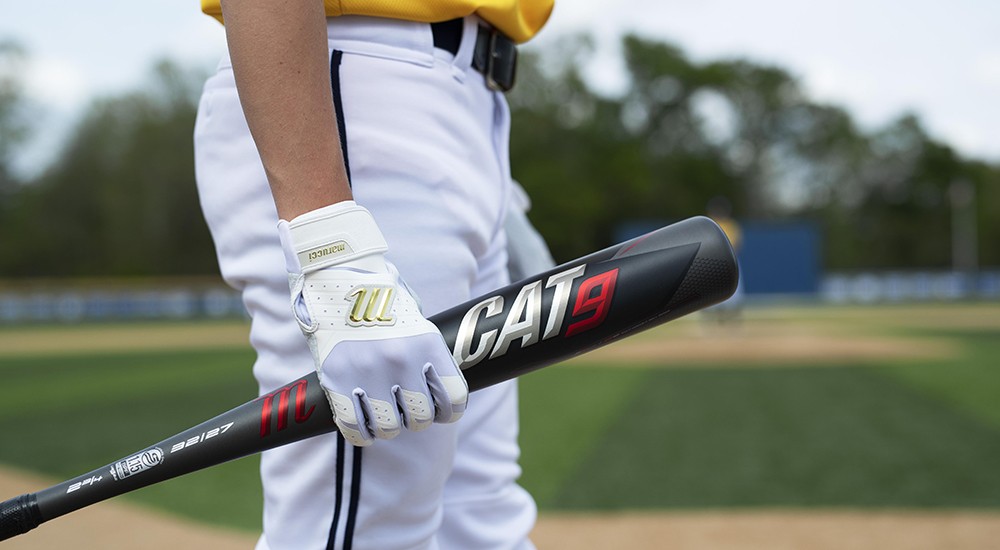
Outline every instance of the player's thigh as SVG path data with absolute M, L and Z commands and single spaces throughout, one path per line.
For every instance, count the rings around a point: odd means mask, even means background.
M 497 240 L 507 190 L 496 142 L 496 114 L 492 97 L 455 78 L 450 67 L 440 61 L 434 68 L 359 55 L 345 54 L 340 67 L 341 96 L 353 192 L 357 201 L 371 210 L 389 243 L 389 257 L 421 299 L 426 316 L 470 298 L 481 269 L 481 261 Z

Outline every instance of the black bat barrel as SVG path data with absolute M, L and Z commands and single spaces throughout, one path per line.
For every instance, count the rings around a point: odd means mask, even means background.
M 735 292 L 738 280 L 738 264 L 728 239 L 716 223 L 705 216 L 682 221 L 557 267 L 546 272 L 509 285 L 483 300 L 467 302 L 433 317 L 457 360 L 471 389 L 479 389 L 573 357 L 627 336 L 723 301 Z

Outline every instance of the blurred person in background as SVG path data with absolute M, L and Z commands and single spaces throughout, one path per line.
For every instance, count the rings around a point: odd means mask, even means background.
M 738 259 L 742 241 L 742 230 L 740 225 L 733 217 L 731 200 L 723 196 L 716 196 L 709 201 L 706 207 L 706 214 L 719 225 L 730 241 Z M 730 298 L 723 302 L 704 310 L 703 316 L 721 324 L 740 321 L 742 314 L 744 296 L 741 271 L 736 291 Z

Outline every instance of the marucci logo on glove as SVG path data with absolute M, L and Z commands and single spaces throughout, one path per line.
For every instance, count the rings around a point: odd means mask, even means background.
M 504 296 L 494 296 L 480 302 L 467 311 L 462 320 L 457 333 L 453 355 L 460 368 L 464 369 L 476 364 L 488 357 L 492 359 L 505 355 L 512 343 L 519 339 L 522 349 L 560 334 L 569 308 L 574 281 L 582 277 L 586 267 L 586 263 L 549 276 L 544 285 L 544 289 L 552 289 L 550 306 L 544 331 L 542 327 L 543 289 L 541 280 L 531 282 L 522 287 L 513 301 L 500 329 L 488 330 L 477 336 L 477 326 L 481 321 L 501 315 L 504 311 Z M 565 336 L 569 337 L 599 327 L 606 318 L 614 292 L 619 270 L 615 268 L 583 280 L 576 292 L 576 297 L 570 317 L 575 318 L 589 313 L 590 315 L 571 324 L 565 329 Z M 473 350 L 474 339 L 479 335 L 478 346 Z
M 347 321 L 350 326 L 394 325 L 396 319 L 391 316 L 391 309 L 395 294 L 395 287 L 387 286 L 360 286 L 355 288 L 346 296 L 346 300 L 353 300 L 354 304 L 348 316 Z
M 334 243 L 299 252 L 298 255 L 300 263 L 305 267 L 321 260 L 327 260 L 353 253 L 353 249 L 344 241 L 339 241 Z

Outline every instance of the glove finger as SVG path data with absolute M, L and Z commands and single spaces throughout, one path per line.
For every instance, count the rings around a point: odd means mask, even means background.
M 367 394 L 364 390 L 356 389 L 354 393 L 359 401 L 370 433 L 377 439 L 391 439 L 399 435 L 401 428 L 400 417 L 395 398 L 388 400 L 376 398 Z
M 425 391 L 421 392 L 404 389 L 396 385 L 393 390 L 397 406 L 402 416 L 403 425 L 410 431 L 422 431 L 431 425 L 434 420 L 434 409 L 430 395 Z
M 426 363 L 424 369 L 424 375 L 436 409 L 434 421 L 441 423 L 450 423 L 459 420 L 466 409 L 468 398 L 468 388 L 463 377 L 456 369 L 454 375 L 440 375 L 434 363 Z M 454 365 L 449 356 L 445 365 Z
M 374 441 L 374 437 L 369 431 L 364 421 L 365 415 L 359 400 L 347 395 L 332 391 L 327 391 L 327 395 L 334 413 L 334 418 L 339 431 L 346 440 L 353 445 L 361 447 L 368 446 Z

